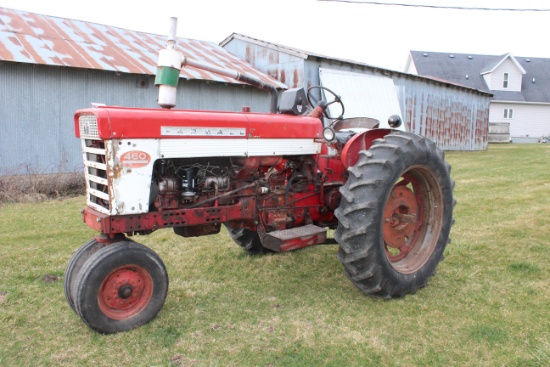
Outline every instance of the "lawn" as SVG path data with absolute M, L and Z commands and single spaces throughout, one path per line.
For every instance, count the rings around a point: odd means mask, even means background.
M 180 238 L 167 229 L 135 239 L 155 250 L 165 261 L 170 277 L 170 288 L 165 306 L 156 319 L 141 328 L 109 336 L 100 335 L 88 329 L 66 303 L 63 291 L 63 272 L 72 252 L 96 234 L 83 224 L 79 212 L 84 203 L 84 197 L 30 204 L 6 204 L 0 208 L 0 366 L 467 366 L 550 366 L 550 145 L 491 145 L 487 152 L 449 152 L 446 156 L 451 165 L 457 202 L 452 238 L 436 276 L 430 279 L 427 287 L 402 299 L 386 300 L 364 297 L 346 278 L 336 257 L 337 245 L 311 247 L 290 253 L 250 257 L 232 242 L 227 234 L 191 239 Z

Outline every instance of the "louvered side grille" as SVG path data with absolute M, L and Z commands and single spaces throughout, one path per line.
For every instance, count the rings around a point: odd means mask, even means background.
M 105 143 L 101 140 L 87 139 L 82 139 L 82 146 L 83 158 L 87 188 L 87 205 L 98 211 L 106 214 L 110 213 L 110 199 L 107 175 L 107 167 Z

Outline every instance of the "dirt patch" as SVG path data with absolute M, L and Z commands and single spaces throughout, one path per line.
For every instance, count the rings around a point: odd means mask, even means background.
M 57 281 L 62 277 L 55 275 L 51 274 L 47 274 L 43 276 L 41 280 L 45 283 L 52 283 Z
M 7 299 L 8 293 L 9 292 L 0 292 L 0 305 L 2 305 L 5 301 Z
M 200 362 L 197 360 L 191 359 L 183 355 L 177 355 L 175 356 L 170 358 L 169 361 L 169 366 L 173 367 L 177 367 L 182 366 L 191 367 L 196 365 Z

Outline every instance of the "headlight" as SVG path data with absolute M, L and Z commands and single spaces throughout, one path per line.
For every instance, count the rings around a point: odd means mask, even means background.
M 330 127 L 326 127 L 323 131 L 323 138 L 324 138 L 326 142 L 332 142 L 335 138 L 335 131 Z

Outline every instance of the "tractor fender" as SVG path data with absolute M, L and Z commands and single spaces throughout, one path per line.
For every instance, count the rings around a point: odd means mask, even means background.
M 341 160 L 343 164 L 346 169 L 355 165 L 359 158 L 359 152 L 363 150 L 367 150 L 371 147 L 373 140 L 381 138 L 395 130 L 391 129 L 376 128 L 378 129 L 373 129 L 362 132 L 355 135 L 347 142 L 342 150 L 341 156 Z

